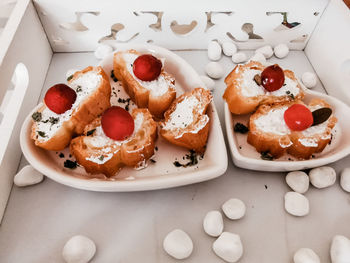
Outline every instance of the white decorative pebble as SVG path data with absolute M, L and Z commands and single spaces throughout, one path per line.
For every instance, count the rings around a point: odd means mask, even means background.
M 236 52 L 238 53 L 233 54 L 232 59 L 233 62 L 237 64 L 239 63 L 243 63 L 243 62 L 247 61 L 247 55 L 245 53 L 241 52 Z
M 273 51 L 271 46 L 269 45 L 265 46 L 264 46 L 255 50 L 256 53 L 260 53 L 264 55 L 266 57 L 264 58 L 269 58 L 273 55 Z
M 278 44 L 274 49 L 274 53 L 277 58 L 283 58 L 287 56 L 289 52 L 289 49 L 287 45 L 285 44 Z
M 285 208 L 288 213 L 293 215 L 296 216 L 304 216 L 308 214 L 309 212 L 309 202 L 307 198 L 303 195 L 299 193 L 295 192 L 287 192 L 284 197 L 285 201 Z
M 294 191 L 302 194 L 306 192 L 308 190 L 309 186 L 309 178 L 307 174 L 305 172 L 301 171 L 292 171 L 294 172 L 289 172 L 286 177 L 286 181 L 289 187 Z
M 227 232 L 223 232 L 220 236 L 213 244 L 213 249 L 217 256 L 218 256 L 224 260 L 232 263 L 236 262 L 240 259 L 243 254 L 243 246 L 239 235 Z
M 208 47 L 208 58 L 211 60 L 216 61 L 220 59 L 221 58 L 222 50 L 221 46 L 220 45 L 217 41 L 213 40 L 214 41 L 210 41 Z
M 337 235 L 333 238 L 330 251 L 331 258 L 331 262 L 334 263 L 349 263 L 350 261 L 350 240 L 346 237 L 341 235 Z
M 218 211 L 215 210 L 208 212 L 204 218 L 203 223 L 203 227 L 205 232 L 209 235 L 215 237 L 217 237 L 222 233 L 223 229 L 223 219 L 221 213 Z
M 303 73 L 303 74 L 301 79 L 305 87 L 309 88 L 313 88 L 315 87 L 317 83 L 317 79 L 315 74 L 310 72 L 307 72 Z
M 323 188 L 328 187 L 334 184 L 336 180 L 336 174 L 335 170 L 331 167 L 325 166 L 321 167 L 320 167 L 312 169 L 309 173 L 310 180 L 311 184 L 317 188 Z
M 237 46 L 232 42 L 227 41 L 222 44 L 223 53 L 227 56 L 231 56 L 237 52 Z
M 207 89 L 212 90 L 213 90 L 215 86 L 215 82 L 210 78 L 206 76 L 202 75 L 200 77 L 201 79 L 205 85 Z
M 236 220 L 241 218 L 245 215 L 246 209 L 246 207 L 244 203 L 239 199 L 238 199 L 233 198 L 228 200 L 222 205 L 222 209 L 224 213 L 229 219 Z
M 93 257 L 94 256 L 96 251 L 96 247 L 93 241 L 90 239 L 82 235 L 76 235 L 67 241 L 63 249 L 62 255 L 64 259 L 67 263 L 86 263 L 90 261 Z
M 350 167 L 346 168 L 341 172 L 340 180 L 340 184 L 343 189 L 344 190 L 348 192 L 350 192 Z
M 293 260 L 294 258 L 294 263 L 320 263 L 320 260 L 318 256 L 312 249 L 308 248 L 300 248 L 294 255 Z
M 41 182 L 44 178 L 43 174 L 42 174 L 36 170 L 30 165 L 28 165 L 24 167 L 15 175 L 14 180 L 14 184 L 20 187 L 22 187 L 37 184 Z
M 67 79 L 72 76 L 75 72 L 80 71 L 77 69 L 69 69 L 66 73 L 66 79 Z
M 255 61 L 259 62 L 263 64 L 266 63 L 266 59 L 264 55 L 262 53 L 258 52 L 254 54 L 250 59 L 251 61 Z
M 221 78 L 224 74 L 224 70 L 222 66 L 222 65 L 217 62 L 210 62 L 206 65 L 205 70 L 208 76 L 212 78 L 217 79 Z
M 177 259 L 184 259 L 190 256 L 193 250 L 193 244 L 191 239 L 188 234 L 184 232 L 185 231 L 178 229 L 176 229 L 167 234 L 163 242 L 163 247 L 166 252 L 171 256 Z
M 113 52 L 113 48 L 111 46 L 103 44 L 100 44 L 96 49 L 94 53 L 95 57 L 98 59 L 103 59 L 108 55 Z

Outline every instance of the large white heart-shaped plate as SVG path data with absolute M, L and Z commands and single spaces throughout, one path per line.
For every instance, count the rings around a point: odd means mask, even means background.
M 102 178 L 91 178 L 82 167 L 72 170 L 63 167 L 63 162 L 69 155 L 69 148 L 62 151 L 65 157 L 60 159 L 59 154 L 62 152 L 47 151 L 35 146 L 33 141 L 30 137 L 32 122 L 31 115 L 42 105 L 38 105 L 27 117 L 21 129 L 20 141 L 23 153 L 30 164 L 36 169 L 50 178 L 60 183 L 76 188 L 95 191 L 135 191 L 161 189 L 191 184 L 215 178 L 223 174 L 227 168 L 227 154 L 220 123 L 214 103 L 211 104 L 207 112 L 211 119 L 209 136 L 204 158 L 200 160 L 198 164 L 190 167 L 176 167 L 173 161 L 186 162 L 183 157 L 190 152 L 186 150 L 168 143 L 159 136 L 156 144 L 158 149 L 152 159 L 156 161 L 155 163 L 150 162 L 147 168 L 140 170 L 136 170 L 132 168 L 123 168 L 116 177 L 111 179 Z M 139 44 L 122 44 L 115 47 L 117 51 L 121 50 L 134 49 L 142 53 L 150 53 L 159 58 L 164 59 L 164 66 L 165 70 L 174 76 L 176 80 L 177 95 L 197 87 L 205 87 L 195 70 L 183 59 L 169 50 L 159 47 L 151 45 Z M 118 98 L 126 99 L 128 96 L 124 91 L 121 84 L 110 79 L 113 90 L 114 98 L 114 104 L 118 104 Z M 104 59 L 100 64 L 109 76 L 113 66 L 113 53 Z M 120 105 L 125 107 L 125 103 L 121 99 Z M 131 102 L 130 108 L 134 107 Z

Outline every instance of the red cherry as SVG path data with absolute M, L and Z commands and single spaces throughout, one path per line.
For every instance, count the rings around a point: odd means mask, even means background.
M 101 118 L 101 125 L 104 132 L 108 137 L 114 140 L 124 140 L 133 133 L 134 129 L 134 120 L 130 114 L 124 109 L 118 106 L 112 106 L 104 112 Z
M 136 77 L 144 81 L 150 81 L 154 80 L 160 75 L 162 66 L 162 62 L 160 60 L 153 56 L 149 54 L 139 56 L 134 62 L 133 65 L 133 71 Z
M 313 123 L 313 116 L 310 110 L 305 106 L 301 104 L 294 104 L 285 111 L 284 115 L 284 119 L 287 125 L 291 130 L 296 131 L 302 131 L 310 127 Z
M 285 79 L 283 70 L 276 64 L 270 66 L 265 68 L 261 74 L 262 85 L 266 90 L 271 92 L 280 89 L 284 83 Z
M 75 91 L 71 88 L 68 86 L 64 84 L 57 84 L 53 86 L 46 92 L 44 99 L 44 101 L 47 107 L 52 111 L 58 114 L 61 114 L 72 108 L 71 107 L 76 100 L 77 95 Z

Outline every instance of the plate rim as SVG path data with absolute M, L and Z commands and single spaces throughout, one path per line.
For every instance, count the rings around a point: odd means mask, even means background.
M 226 146 L 220 121 L 214 101 L 211 102 L 212 114 L 212 125 L 211 129 L 216 129 L 219 135 L 215 139 L 215 144 L 218 145 L 216 149 L 220 149 L 219 154 L 214 154 L 217 158 L 202 170 L 194 171 L 180 171 L 176 173 L 166 174 L 155 177 L 141 178 L 134 180 L 111 181 L 94 179 L 85 179 L 72 176 L 67 173 L 63 170 L 59 171 L 47 166 L 32 156 L 29 143 L 34 143 L 29 135 L 31 130 L 31 115 L 44 104 L 41 101 L 26 117 L 21 127 L 20 136 L 20 145 L 23 153 L 28 162 L 37 170 L 56 182 L 79 189 L 102 192 L 124 192 L 139 191 L 154 190 L 170 188 L 196 183 L 213 179 L 222 175 L 226 172 L 228 165 L 228 159 Z M 147 44 L 120 44 L 124 47 L 128 46 L 129 49 L 138 49 L 151 50 L 157 53 L 158 49 L 170 56 L 176 61 L 181 61 L 181 66 L 185 65 L 190 75 L 195 75 L 200 83 L 204 86 L 198 74 L 188 62 L 173 52 L 167 49 L 153 45 Z M 118 45 L 116 50 L 108 56 L 113 56 L 114 53 L 118 51 Z M 100 66 L 104 63 L 104 59 L 97 64 Z M 45 150 L 38 147 L 41 150 Z

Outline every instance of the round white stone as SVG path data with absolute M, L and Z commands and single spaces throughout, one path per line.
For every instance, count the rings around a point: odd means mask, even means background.
M 303 74 L 301 79 L 305 87 L 309 88 L 313 88 L 315 87 L 317 83 L 317 79 L 315 74 L 310 72 L 307 72 L 303 73 Z
M 205 85 L 207 89 L 212 90 L 213 90 L 215 86 L 215 82 L 210 78 L 206 76 L 202 75 L 200 77 L 201 79 Z
M 340 184 L 343 189 L 344 190 L 348 192 L 350 192 L 350 167 L 346 168 L 341 172 L 340 180 Z
M 171 256 L 177 259 L 184 259 L 190 256 L 193 250 L 193 244 L 191 239 L 188 234 L 184 232 L 185 231 L 178 229 L 176 229 L 168 233 L 163 242 L 163 247 L 166 252 Z
M 205 70 L 208 76 L 215 79 L 219 79 L 219 78 L 223 77 L 224 73 L 224 69 L 223 69 L 222 65 L 217 62 L 210 62 L 206 65 Z
M 36 170 L 30 165 L 28 165 L 24 167 L 15 175 L 14 180 L 14 184 L 20 187 L 22 187 L 37 184 L 41 182 L 44 178 L 43 174 L 42 174 Z
M 72 238 L 68 240 L 63 249 L 62 255 L 64 259 L 67 263 L 86 263 L 90 261 L 93 257 L 94 256 L 96 251 L 96 247 L 93 241 L 90 239 L 82 235 L 77 235 L 72 237 Z
M 221 58 L 222 50 L 221 46 L 220 45 L 218 42 L 213 40 L 214 41 L 210 41 L 208 47 L 208 58 L 211 60 L 216 61 L 220 59 Z
M 303 195 L 299 193 L 295 192 L 287 192 L 284 197 L 285 201 L 285 210 L 290 214 L 296 216 L 304 216 L 308 214 L 309 212 L 309 202 L 307 198 Z
M 205 232 L 209 235 L 214 237 L 218 237 L 222 232 L 224 227 L 223 223 L 223 219 L 221 213 L 218 211 L 214 210 L 209 212 L 208 212 L 204 218 L 203 223 L 203 227 Z
M 222 209 L 224 213 L 229 219 L 236 220 L 241 218 L 245 215 L 246 209 L 244 202 L 239 199 L 237 199 L 233 198 L 228 200 L 222 205 Z
M 294 258 L 294 263 L 320 263 L 320 260 L 318 256 L 312 249 L 308 248 L 300 248 L 294 255 L 293 260 Z
M 266 59 L 267 58 L 270 58 L 273 54 L 273 50 L 271 46 L 269 45 L 265 46 L 264 46 L 255 50 L 256 53 L 260 53 L 264 55 Z
M 286 181 L 289 187 L 294 191 L 302 194 L 306 192 L 309 188 L 309 179 L 308 175 L 304 172 L 300 171 L 292 171 L 294 172 L 289 172 L 286 177 Z
M 263 64 L 266 63 L 266 59 L 264 55 L 263 54 L 258 52 L 259 53 L 255 53 L 250 59 L 251 61 L 255 61 L 259 62 Z
M 227 41 L 222 44 L 223 53 L 227 56 L 231 56 L 237 52 L 237 46 L 232 42 Z
M 237 64 L 239 63 L 243 63 L 243 62 L 247 61 L 247 55 L 245 53 L 241 52 L 238 52 L 232 55 L 232 61 Z
M 94 53 L 95 57 L 98 59 L 104 59 L 105 57 L 113 52 L 113 48 L 111 46 L 103 44 L 100 44 L 96 49 Z
M 289 52 L 289 49 L 287 45 L 285 44 L 278 44 L 274 49 L 274 53 L 277 58 L 283 58 L 287 56 Z
M 331 259 L 332 263 L 349 263 L 350 261 L 350 240 L 346 237 L 341 235 L 337 235 L 333 238 L 330 251 Z
M 312 169 L 309 173 L 310 180 L 311 184 L 317 188 L 323 188 L 328 187 L 334 184 L 336 180 L 336 174 L 335 170 L 331 167 L 325 166 L 321 167 L 320 167 Z
M 228 262 L 232 263 L 236 262 L 242 257 L 243 253 L 243 246 L 239 235 L 228 232 L 223 232 L 220 236 L 213 244 L 213 249 L 217 256 Z
M 67 79 L 72 76 L 75 72 L 80 71 L 77 69 L 69 69 L 66 73 L 66 79 Z

